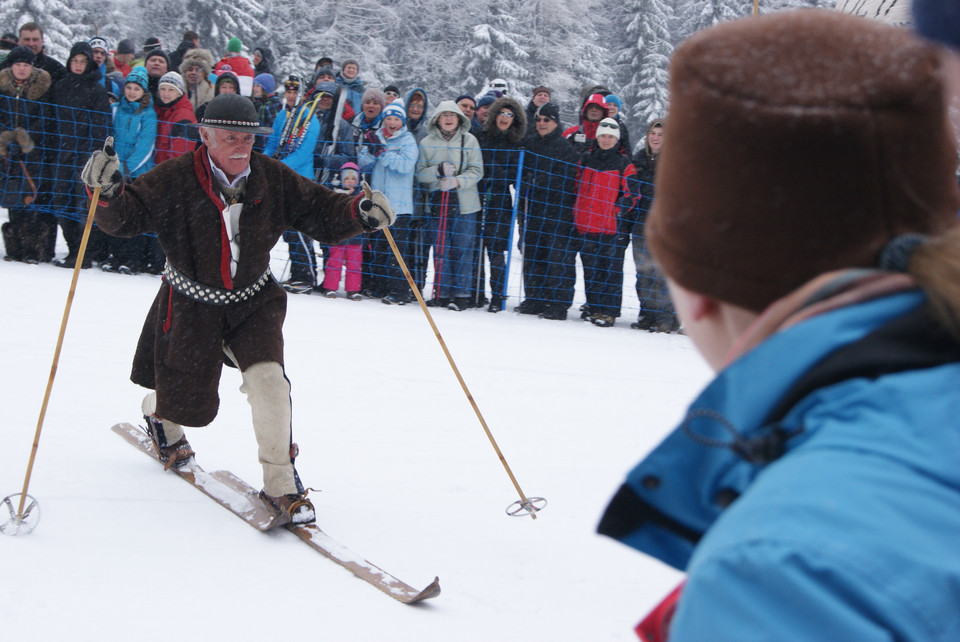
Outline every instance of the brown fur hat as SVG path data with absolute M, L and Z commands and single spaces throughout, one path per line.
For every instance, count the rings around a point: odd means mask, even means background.
M 195 48 L 187 51 L 183 56 L 179 69 L 181 75 L 193 67 L 200 67 L 201 71 L 201 76 L 205 79 L 211 72 L 214 65 L 213 56 L 209 50 L 201 48 Z
M 676 50 L 670 66 L 670 134 L 659 161 L 656 198 L 646 227 L 652 252 L 665 273 L 685 288 L 757 312 L 821 273 L 841 268 L 874 266 L 882 246 L 902 233 L 938 234 L 956 223 L 960 200 L 955 175 L 957 160 L 954 135 L 947 122 L 938 50 L 903 29 L 827 10 L 799 10 L 731 21 L 697 33 Z

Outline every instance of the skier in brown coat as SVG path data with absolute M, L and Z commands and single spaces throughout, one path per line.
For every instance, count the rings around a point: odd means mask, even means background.
M 392 224 L 396 217 L 384 195 L 368 188 L 359 197 L 339 194 L 301 176 L 278 161 L 252 151 L 255 135 L 271 132 L 258 124 L 256 111 L 249 98 L 224 93 L 211 101 L 199 126 L 203 145 L 194 151 L 161 164 L 125 187 L 111 144 L 92 155 L 81 176 L 89 188 L 102 187 L 95 220 L 107 234 L 125 237 L 155 232 L 167 258 L 163 283 L 146 319 L 134 359 L 131 381 L 152 390 L 143 401 L 143 412 L 160 457 L 169 467 L 186 465 L 193 455 L 181 426 L 205 426 L 217 415 L 219 378 L 224 361 L 239 368 L 252 413 L 264 479 L 262 498 L 276 510 L 276 524 L 314 522 L 314 510 L 292 464 L 296 451 L 291 432 L 290 384 L 284 373 L 282 326 L 286 308 L 286 295 L 269 271 L 270 250 L 288 227 L 330 244 Z

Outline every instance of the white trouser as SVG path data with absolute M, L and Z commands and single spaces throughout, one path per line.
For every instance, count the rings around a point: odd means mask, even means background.
M 242 384 L 239 390 L 246 395 L 251 408 L 253 425 L 258 445 L 258 458 L 263 468 L 263 488 L 267 494 L 275 496 L 297 493 L 294 470 L 290 455 L 291 441 L 291 414 L 290 385 L 280 364 L 276 362 L 259 362 L 242 371 Z M 172 444 L 184 436 L 182 426 L 165 419 L 161 419 L 168 443 Z M 151 392 L 143 399 L 142 410 L 145 415 L 154 415 L 156 407 L 156 392 Z M 225 346 L 225 353 L 235 362 L 234 354 Z

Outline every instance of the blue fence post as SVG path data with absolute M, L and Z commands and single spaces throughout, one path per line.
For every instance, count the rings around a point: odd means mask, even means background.
M 504 288 L 501 294 L 505 300 L 507 296 L 513 250 L 514 231 L 518 214 L 519 204 L 521 197 L 521 181 L 525 150 L 521 148 L 517 164 L 517 169 L 515 181 L 515 195 L 513 201 L 512 215 L 509 235 L 508 240 L 508 251 L 507 260 L 505 268 Z

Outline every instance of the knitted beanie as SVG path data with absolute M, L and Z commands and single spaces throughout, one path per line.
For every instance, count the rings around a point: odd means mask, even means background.
M 258 74 L 254 79 L 254 85 L 260 85 L 263 89 L 265 94 L 272 94 L 276 88 L 276 80 L 271 74 L 267 73 Z
M 958 156 L 946 114 L 939 52 L 907 30 L 828 10 L 799 10 L 725 22 L 695 34 L 676 49 L 670 65 L 671 131 L 658 163 L 656 196 L 646 227 L 648 244 L 664 273 L 686 289 L 757 312 L 822 273 L 842 268 L 875 266 L 880 250 L 892 239 L 904 233 L 938 234 L 956 223 L 960 200 L 955 174 Z
M 181 95 L 186 94 L 184 81 L 179 73 L 174 71 L 171 71 L 164 74 L 160 79 L 158 84 L 158 88 L 166 85 L 171 86 L 178 90 Z
M 596 130 L 596 136 L 598 137 L 602 135 L 611 135 L 615 137 L 619 140 L 620 136 L 620 127 L 616 120 L 612 118 L 604 118 L 599 123 Z
M 150 37 L 146 39 L 143 49 L 144 53 L 146 54 L 152 51 L 158 50 L 162 48 L 161 43 L 159 39 L 155 37 Z
M 13 48 L 7 56 L 5 62 L 11 65 L 15 63 L 22 63 L 33 64 L 36 58 L 36 54 L 30 49 L 24 46 L 18 46 Z
M 131 70 L 124 80 L 124 84 L 134 83 L 140 86 L 145 91 L 149 91 L 149 77 L 146 69 L 142 66 L 137 66 Z M 161 83 L 166 76 L 166 75 L 161 78 Z
M 548 118 L 553 120 L 559 124 L 560 120 L 560 115 L 559 108 L 555 103 L 547 102 L 538 108 L 536 112 L 536 116 Z
M 95 36 L 87 40 L 93 50 L 100 49 L 105 52 L 109 52 L 109 47 L 107 42 L 105 38 L 99 36 Z
M 316 83 L 316 79 L 320 76 L 330 76 L 331 78 L 335 78 L 335 73 L 332 66 L 325 65 L 318 68 L 314 75 L 314 84 Z
M 402 102 L 403 101 L 397 100 L 392 102 L 385 107 L 382 112 L 382 117 L 385 118 L 389 116 L 394 116 L 400 118 L 406 125 L 406 112 Z
M 241 40 L 237 37 L 231 37 L 228 42 L 227 47 L 227 51 L 230 53 L 239 53 L 242 49 L 242 44 Z
M 135 49 L 133 43 L 130 39 L 124 39 L 119 41 L 116 53 L 119 54 L 135 54 Z
M 356 163 L 350 162 L 346 162 L 340 167 L 340 172 L 341 182 L 347 176 L 351 174 L 359 180 L 359 168 Z
M 154 49 L 147 54 L 144 60 L 144 65 L 149 60 L 154 57 L 162 57 L 166 61 L 169 69 L 169 58 L 167 54 L 161 49 Z

